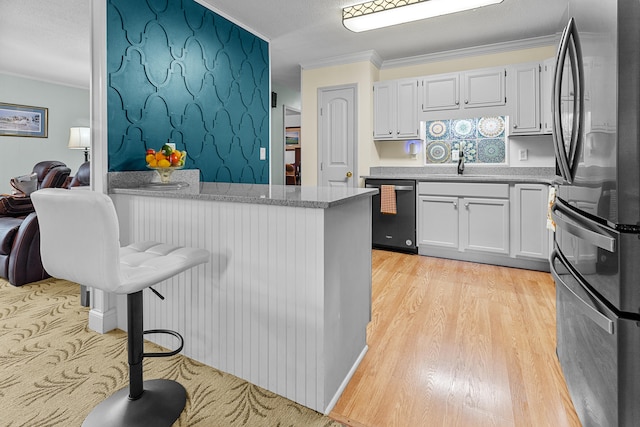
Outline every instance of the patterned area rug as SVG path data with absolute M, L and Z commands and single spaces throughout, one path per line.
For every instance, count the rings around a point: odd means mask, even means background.
M 92 408 L 114 392 L 128 385 L 128 372 L 126 334 L 119 330 L 102 335 L 87 329 L 87 309 L 79 306 L 78 285 L 65 281 L 52 279 L 16 288 L 0 278 L 0 425 L 10 427 L 80 426 Z M 174 426 L 207 426 L 339 427 L 343 426 L 314 411 L 238 378 L 194 361 L 181 355 L 169 357 L 144 359 L 144 379 L 165 378 L 177 380 L 186 388 L 188 396 L 187 406 Z M 162 351 L 160 347 L 148 342 L 145 346 L 145 352 Z

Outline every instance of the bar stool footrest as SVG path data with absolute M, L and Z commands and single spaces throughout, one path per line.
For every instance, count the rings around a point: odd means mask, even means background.
M 178 332 L 170 330 L 164 329 L 154 329 L 152 330 L 148 330 L 143 332 L 144 335 L 149 334 L 166 334 L 174 336 L 180 340 L 180 344 L 178 348 L 174 350 L 166 352 L 143 353 L 143 357 L 167 357 L 175 355 L 179 353 L 183 349 L 184 345 L 184 339 Z

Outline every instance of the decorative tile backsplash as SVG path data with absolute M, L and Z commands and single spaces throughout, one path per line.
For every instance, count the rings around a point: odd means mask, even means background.
M 506 116 L 493 116 L 468 119 L 426 121 L 426 139 L 425 160 L 427 164 L 449 164 L 454 162 L 451 155 L 452 151 L 457 151 L 462 147 L 464 151 L 465 162 L 471 163 L 506 164 Z

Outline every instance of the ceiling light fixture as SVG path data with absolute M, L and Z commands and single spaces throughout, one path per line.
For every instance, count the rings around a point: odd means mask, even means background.
M 504 0 L 375 0 L 343 8 L 343 25 L 348 29 L 354 32 L 360 32 L 414 21 L 500 3 Z

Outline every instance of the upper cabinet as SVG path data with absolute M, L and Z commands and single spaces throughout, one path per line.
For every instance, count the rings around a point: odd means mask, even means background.
M 510 129 L 510 134 L 538 134 L 542 132 L 540 101 L 540 82 L 541 66 L 539 62 L 530 63 L 515 65 L 511 67 L 513 93 L 512 97 L 513 101 L 511 110 Z
M 552 103 L 552 96 L 554 80 L 555 62 L 555 58 L 549 58 L 543 62 L 542 68 L 541 87 L 541 93 L 540 97 L 541 101 L 542 128 L 544 134 L 551 134 L 553 130 Z
M 385 140 L 405 140 L 419 137 L 418 104 L 418 79 L 401 79 L 374 83 L 373 89 L 374 93 L 374 139 Z
M 505 87 L 506 71 L 504 67 L 468 71 L 464 72 L 435 75 L 423 77 L 421 81 L 422 97 L 422 111 L 426 112 L 500 106 L 506 105 Z
M 543 61 L 425 76 L 409 79 L 391 80 L 374 83 L 374 140 L 407 140 L 419 137 L 419 121 L 451 119 L 465 119 L 483 116 L 509 116 L 509 135 L 539 135 L 552 133 L 551 98 L 554 74 L 554 58 Z M 601 120 L 593 125 L 602 128 L 607 128 L 607 116 L 603 110 L 598 116 Z
M 460 107 L 460 80 L 459 73 L 451 73 L 425 77 L 421 80 L 422 98 L 422 111 L 433 111 L 457 109 Z
M 508 87 L 508 96 L 511 101 L 509 106 L 510 122 L 510 134 L 515 135 L 529 135 L 552 134 L 552 121 L 551 98 L 554 75 L 554 58 L 541 62 L 533 62 L 513 65 L 509 67 L 510 77 Z
M 494 68 L 470 71 L 463 73 L 462 85 L 464 104 L 464 108 L 473 108 L 497 106 L 506 105 L 506 100 L 505 89 L 506 69 L 502 67 L 498 68 Z

